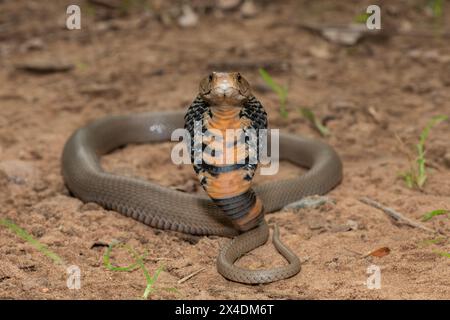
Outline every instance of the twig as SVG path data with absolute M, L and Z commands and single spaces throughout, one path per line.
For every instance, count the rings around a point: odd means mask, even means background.
M 174 260 L 173 258 L 163 257 L 158 257 L 149 259 L 150 260 L 156 261 L 169 260 Z
M 200 273 L 202 271 L 206 269 L 204 268 L 202 268 L 194 272 L 179 280 L 178 281 L 177 283 L 180 284 L 188 280 L 194 276 Z
M 112 4 L 107 1 L 103 0 L 89 0 L 87 1 L 93 5 L 95 5 L 108 9 L 118 9 L 118 5 L 116 5 Z
M 355 255 L 359 256 L 363 256 L 363 254 L 359 252 L 353 250 L 346 247 L 343 247 L 343 249 Z
M 432 229 L 431 229 L 404 216 L 402 214 L 375 201 L 366 197 L 363 197 L 358 200 L 361 202 L 368 205 L 383 211 L 385 213 L 390 217 L 399 223 L 424 230 L 432 233 L 436 233 L 438 232 Z

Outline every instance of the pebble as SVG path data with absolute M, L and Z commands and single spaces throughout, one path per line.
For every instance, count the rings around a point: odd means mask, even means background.
M 257 15 L 258 11 L 258 9 L 253 0 L 246 0 L 243 4 L 240 10 L 242 17 L 247 18 L 251 18 Z
M 347 220 L 346 224 L 350 229 L 351 230 L 358 230 L 359 226 L 358 222 L 354 220 L 348 219 L 350 220 Z
M 39 181 L 39 172 L 31 163 L 19 160 L 7 160 L 0 162 L 0 169 L 7 177 L 9 182 L 18 185 L 30 185 L 32 186 Z
M 444 162 L 447 167 L 450 168 L 450 152 L 447 152 L 444 156 Z
M 34 50 L 40 50 L 44 49 L 44 42 L 39 38 L 32 38 L 21 45 L 19 49 L 22 52 L 26 52 Z
M 89 202 L 81 205 L 78 210 L 80 212 L 93 211 L 102 210 L 102 207 L 99 205 L 93 202 Z
M 313 57 L 321 59 L 328 60 L 332 58 L 332 55 L 328 47 L 329 46 L 321 45 L 319 46 L 312 46 L 308 48 L 308 53 Z
M 179 26 L 184 28 L 193 27 L 198 24 L 198 16 L 190 6 L 186 5 L 185 4 L 182 8 L 182 14 L 178 19 L 178 24 Z
M 322 196 L 310 196 L 304 198 L 300 200 L 289 204 L 284 207 L 283 210 L 288 210 L 293 209 L 297 210 L 305 208 L 316 208 L 325 204 L 329 203 L 334 204 L 335 202 L 334 200 L 329 198 L 330 197 Z
M 45 233 L 46 231 L 44 227 L 39 225 L 36 225 L 32 227 L 31 232 L 32 235 L 37 238 L 41 238 Z
M 216 0 L 216 7 L 222 10 L 233 10 L 237 8 L 241 3 L 241 0 Z

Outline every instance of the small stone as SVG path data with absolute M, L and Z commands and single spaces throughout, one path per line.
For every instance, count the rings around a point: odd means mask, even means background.
M 308 226 L 310 230 L 316 230 L 325 231 L 327 223 L 325 219 L 320 216 L 314 216 L 316 217 L 311 217 L 307 222 Z
M 99 240 L 100 241 L 95 241 L 90 247 L 90 249 L 98 248 L 102 248 L 110 246 L 109 245 L 107 241 L 103 241 Z
M 329 198 L 330 197 L 320 196 L 310 196 L 304 198 L 300 200 L 289 204 L 284 207 L 283 206 L 283 211 L 289 210 L 294 209 L 292 210 L 297 210 L 305 208 L 317 208 L 325 204 L 335 204 L 335 201 Z
M 328 60 L 332 57 L 331 53 L 329 50 L 328 46 L 322 45 L 318 46 L 312 46 L 308 48 L 308 53 L 313 57 L 321 59 Z
M 29 185 L 33 186 L 39 179 L 39 173 L 37 169 L 29 162 L 18 160 L 8 160 L 0 162 L 0 169 L 7 177 L 9 182 L 16 185 Z
M 47 183 L 41 180 L 39 181 L 37 181 L 33 187 L 33 190 L 36 192 L 41 192 L 47 189 L 48 187 Z
M 450 168 L 450 152 L 447 152 L 444 156 L 444 162 L 447 167 Z
M 337 44 L 350 46 L 356 44 L 364 35 L 367 31 L 367 27 L 363 24 L 351 24 L 344 27 L 325 27 L 321 28 L 321 32 L 323 37 L 329 41 Z
M 251 18 L 257 15 L 258 11 L 258 9 L 254 2 L 251 0 L 246 0 L 243 4 L 240 10 L 242 17 L 247 18 Z
M 305 79 L 312 80 L 316 80 L 318 77 L 318 73 L 316 69 L 310 68 L 308 68 L 303 71 L 303 76 L 304 74 Z
M 31 230 L 31 234 L 35 237 L 37 238 L 41 238 L 45 233 L 45 228 L 41 226 L 33 226 Z
M 347 225 L 336 225 L 331 227 L 330 231 L 336 233 L 342 232 L 346 232 L 351 230 L 349 226 Z
M 27 41 L 21 45 L 19 50 L 23 52 L 26 52 L 36 50 L 41 50 L 44 48 L 44 44 L 41 38 L 34 38 Z
M 233 10 L 237 8 L 241 3 L 241 0 L 216 0 L 216 7 L 222 10 Z
M 349 219 L 350 220 L 347 220 L 346 224 L 350 229 L 351 230 L 358 230 L 359 226 L 357 221 Z
M 36 288 L 37 286 L 36 282 L 32 280 L 25 280 L 27 281 L 22 282 L 22 287 L 24 291 L 30 291 Z
M 78 211 L 82 212 L 89 211 L 93 211 L 102 210 L 102 207 L 96 203 L 92 202 L 88 202 L 80 206 L 80 207 Z
M 182 8 L 182 15 L 178 18 L 178 22 L 179 26 L 184 28 L 193 27 L 198 24 L 198 17 L 197 15 L 191 7 L 185 4 Z

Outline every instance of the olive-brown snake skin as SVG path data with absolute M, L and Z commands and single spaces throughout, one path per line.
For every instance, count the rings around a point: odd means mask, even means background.
M 100 156 L 126 144 L 170 141 L 173 130 L 184 127 L 184 111 L 179 112 L 157 112 L 105 117 L 77 130 L 70 138 L 65 145 L 62 158 L 62 171 L 65 182 L 70 191 L 84 202 L 95 202 L 106 208 L 122 213 L 152 227 L 199 235 L 214 235 L 234 237 L 221 251 L 217 260 L 218 271 L 225 277 L 234 281 L 251 284 L 266 283 L 290 277 L 296 274 L 300 269 L 300 262 L 297 256 L 279 241 L 277 227 L 275 227 L 273 241 L 276 248 L 288 261 L 288 265 L 272 269 L 262 270 L 248 270 L 232 265 L 236 260 L 247 252 L 265 243 L 269 235 L 268 225 L 264 222 L 257 227 L 239 235 L 237 231 L 209 198 L 169 189 L 148 181 L 135 178 L 120 176 L 103 171 L 99 163 Z M 300 176 L 255 186 L 253 189 L 262 201 L 266 212 L 273 212 L 308 195 L 325 194 L 338 184 L 342 178 L 342 163 L 336 152 L 329 146 L 323 142 L 280 132 L 280 158 L 309 169 L 306 173 Z

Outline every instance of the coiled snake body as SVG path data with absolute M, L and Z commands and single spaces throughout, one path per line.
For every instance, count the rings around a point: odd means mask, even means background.
M 249 270 L 235 266 L 234 262 L 244 254 L 265 243 L 269 236 L 269 229 L 264 219 L 264 213 L 276 211 L 288 204 L 309 195 L 325 194 L 342 180 L 342 163 L 336 152 L 327 144 L 302 137 L 281 133 L 279 142 L 280 158 L 310 169 L 304 175 L 251 187 L 251 180 L 257 166 L 246 161 L 242 164 L 224 165 L 203 162 L 193 165 L 201 184 L 212 201 L 207 197 L 189 194 L 166 188 L 145 180 L 115 175 L 104 171 L 100 165 L 99 157 L 121 146 L 132 143 L 160 142 L 170 140 L 172 132 L 176 129 L 184 127 L 193 135 L 193 121 L 202 121 L 203 130 L 214 128 L 220 130 L 231 127 L 245 130 L 249 128 L 263 129 L 267 127 L 267 119 L 263 108 L 251 93 L 249 83 L 238 73 L 213 73 L 200 83 L 200 93 L 187 112 L 158 112 L 105 117 L 77 130 L 66 143 L 62 157 L 62 171 L 65 182 L 70 191 L 84 202 L 95 202 L 108 209 L 112 209 L 152 227 L 199 235 L 214 235 L 234 237 L 220 252 L 217 261 L 218 271 L 225 277 L 234 281 L 251 284 L 266 283 L 290 277 L 299 272 L 300 262 L 297 256 L 279 240 L 279 229 L 275 226 L 273 242 L 278 251 L 288 260 L 289 265 L 265 270 Z M 234 150 L 227 143 L 215 148 L 221 151 Z M 246 153 L 237 157 L 248 158 Z

